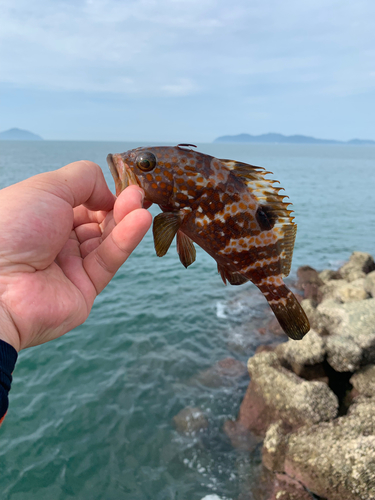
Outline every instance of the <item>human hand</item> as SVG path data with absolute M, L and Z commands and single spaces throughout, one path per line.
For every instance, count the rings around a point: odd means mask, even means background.
M 89 314 L 96 296 L 102 291 L 131 253 L 140 242 L 150 226 L 152 217 L 148 211 L 142 208 L 143 190 L 137 186 L 130 186 L 120 194 L 117 200 L 108 188 L 100 167 L 92 162 L 81 161 L 73 163 L 55 171 L 41 174 L 4 189 L 0 191 L 0 338 L 10 344 L 18 351 L 24 348 L 37 345 L 59 337 L 85 321 Z

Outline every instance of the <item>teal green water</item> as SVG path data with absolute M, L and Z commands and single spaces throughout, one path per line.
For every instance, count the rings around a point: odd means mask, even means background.
M 196 263 L 187 270 L 182 267 L 173 248 L 163 259 L 156 258 L 150 232 L 97 301 L 87 322 L 57 341 L 21 352 L 15 371 L 8 415 L 0 431 L 0 498 L 6 500 L 51 500 L 75 498 L 82 500 L 199 500 L 210 492 L 234 500 L 245 486 L 255 480 L 259 463 L 259 446 L 252 454 L 233 450 L 221 427 L 228 418 L 235 418 L 247 384 L 245 379 L 230 387 L 208 388 L 196 381 L 197 374 L 228 355 L 245 362 L 260 343 L 273 341 L 256 330 L 269 315 L 268 306 L 252 285 L 225 288 L 216 271 L 215 262 L 199 248 Z M 337 267 L 354 249 L 374 253 L 375 216 L 374 203 L 375 173 L 375 147 L 200 144 L 198 150 L 219 157 L 232 158 L 263 166 L 273 172 L 293 202 L 298 228 L 292 274 L 299 265 L 309 264 L 318 268 Z M 100 164 L 111 187 L 113 183 L 105 162 L 107 153 L 123 152 L 142 143 L 40 142 L 0 142 L 0 187 L 5 186 L 37 173 L 57 168 L 77 159 L 90 159 Z M 208 414 L 209 430 L 198 436 L 182 437 L 174 429 L 171 418 L 187 405 L 200 406 Z

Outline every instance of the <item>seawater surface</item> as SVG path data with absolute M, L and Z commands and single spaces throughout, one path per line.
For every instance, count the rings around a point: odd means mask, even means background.
M 248 380 L 224 387 L 205 387 L 196 376 L 225 357 L 231 356 L 245 362 L 259 344 L 271 342 L 272 338 L 262 336 L 257 329 L 270 314 L 264 299 L 251 284 L 238 287 L 225 287 L 217 273 L 215 261 L 198 248 L 196 262 L 186 271 L 180 263 L 173 247 L 162 260 L 156 257 L 150 232 L 98 299 L 87 322 L 57 341 L 21 352 L 14 374 L 8 415 L 0 431 L 0 499 L 5 500 L 52 500 L 75 498 L 82 500 L 198 500 L 211 493 L 234 500 L 256 480 L 260 464 L 259 446 L 251 453 L 233 449 L 222 429 L 225 420 L 236 417 Z M 320 269 L 339 266 L 355 249 L 374 253 L 375 216 L 374 203 L 375 173 L 375 148 L 360 146 L 200 144 L 198 150 L 222 158 L 230 158 L 262 166 L 274 173 L 293 203 L 298 230 L 291 275 L 299 266 L 307 264 Z M 0 186 L 4 187 L 38 173 L 57 168 L 79 159 L 89 159 L 101 165 L 111 189 L 114 185 L 105 162 L 106 154 L 120 152 L 145 144 L 140 143 L 72 142 L 4 142 L 0 142 Z M 174 428 L 172 417 L 187 405 L 203 408 L 210 425 L 207 431 L 195 436 L 180 436 Z M 159 211 L 153 206 L 151 210 L 154 215 Z

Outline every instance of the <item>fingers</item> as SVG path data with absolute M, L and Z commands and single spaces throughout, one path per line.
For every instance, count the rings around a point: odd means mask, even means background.
M 133 210 L 137 208 L 142 207 L 144 198 L 144 191 L 139 187 L 134 185 L 130 185 L 119 195 L 115 203 L 113 211 L 114 215 L 114 219 L 116 224 L 120 221 L 129 213 Z
M 107 228 L 105 228 L 102 237 L 102 241 L 99 245 L 95 247 L 99 240 L 95 239 L 90 243 L 87 240 L 84 252 L 91 250 L 84 258 L 83 264 L 84 268 L 95 288 L 97 294 L 100 293 L 113 277 L 118 269 L 126 260 L 140 242 L 151 225 L 152 216 L 148 211 L 142 208 L 143 198 L 143 192 L 138 186 L 130 186 L 119 195 L 115 204 L 113 221 L 108 223 L 108 227 L 113 227 L 112 231 L 107 234 Z M 111 225 L 116 222 L 116 227 Z
M 105 218 L 108 212 L 102 210 L 98 211 L 94 211 L 87 209 L 83 204 L 73 208 L 74 218 L 74 227 L 80 226 L 84 224 L 91 223 L 96 223 L 100 224 Z
M 123 191 L 115 202 L 114 209 L 114 215 L 116 223 L 124 217 L 128 213 L 134 209 L 139 207 L 139 203 L 142 205 L 144 198 L 144 192 L 139 186 L 131 185 Z M 85 224 L 96 222 L 101 224 L 107 216 L 107 212 L 103 211 L 93 211 L 88 209 L 83 204 L 74 208 L 74 227 L 76 227 Z M 144 208 L 148 208 L 152 204 L 148 203 Z
M 115 202 L 114 212 L 107 213 L 103 211 L 95 212 L 88 210 L 82 204 L 74 209 L 74 226 L 77 237 L 81 245 L 81 251 L 82 257 L 86 257 L 86 255 L 95 249 L 111 232 L 115 226 L 114 213 L 115 212 L 117 221 L 121 221 L 127 214 L 136 209 L 142 207 L 144 193 L 141 188 L 134 186 L 128 186 Z
M 151 224 L 152 216 L 147 210 L 141 208 L 137 208 L 125 216 L 114 228 L 108 237 L 94 250 L 86 256 L 83 262 L 84 268 L 95 288 L 97 294 L 101 292 L 113 277 L 118 269 L 123 264 L 145 235 Z
M 93 224 L 82 225 L 75 229 L 78 239 L 80 242 L 80 249 L 82 258 L 84 258 L 91 252 L 97 248 L 101 243 L 111 232 L 114 229 L 115 225 L 112 212 L 110 213 L 103 223 L 99 225 L 97 224 L 91 225 Z
M 93 222 L 94 223 L 89 223 L 81 225 L 75 228 L 75 233 L 79 242 L 82 244 L 87 240 L 89 240 L 93 238 L 101 238 L 102 234 L 101 228 L 98 224 Z

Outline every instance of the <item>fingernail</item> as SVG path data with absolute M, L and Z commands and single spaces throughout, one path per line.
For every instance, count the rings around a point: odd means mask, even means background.
M 144 191 L 142 190 L 138 190 L 138 191 L 141 195 L 141 203 L 143 204 L 144 199 L 145 195 Z

